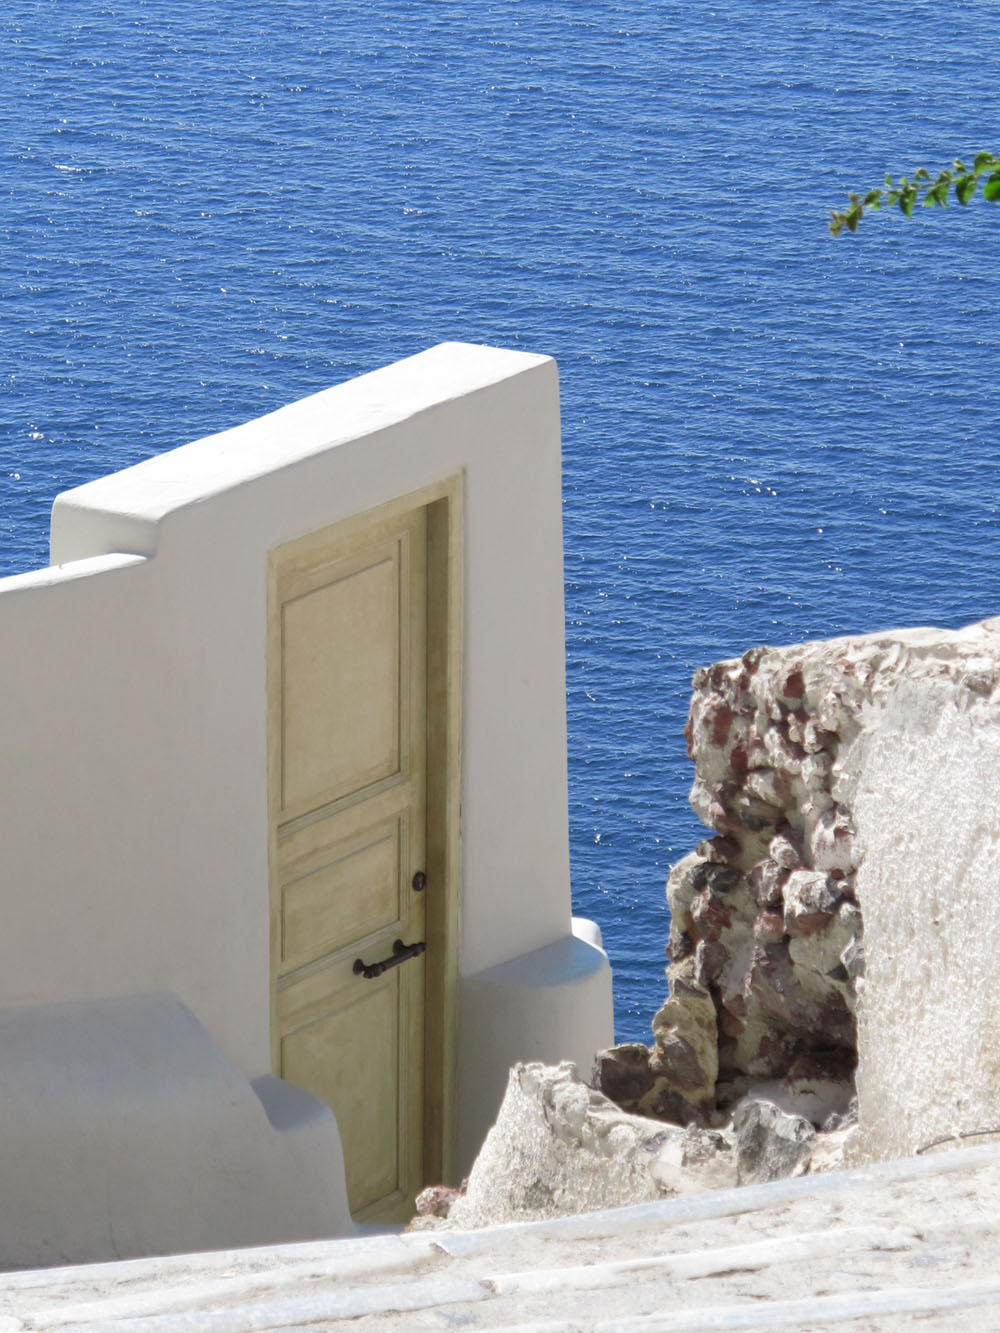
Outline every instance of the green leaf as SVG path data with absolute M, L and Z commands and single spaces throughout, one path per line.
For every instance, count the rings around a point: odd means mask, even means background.
M 953 168 L 943 168 L 934 179 L 924 166 L 917 168 L 910 180 L 904 175 L 894 182 L 891 173 L 886 173 L 884 187 L 871 188 L 863 197 L 853 193 L 849 193 L 849 206 L 842 212 L 830 210 L 829 230 L 836 237 L 845 227 L 854 233 L 867 209 L 876 210 L 896 204 L 905 217 L 910 218 L 917 202 L 922 202 L 924 207 L 948 207 L 950 189 L 954 185 L 956 198 L 964 206 L 974 198 L 980 176 L 988 176 L 983 191 L 984 197 L 991 202 L 1000 202 L 1000 157 L 987 151 L 976 153 L 971 169 L 960 159 L 954 159 Z
M 967 205 L 975 193 L 978 183 L 978 178 L 974 175 L 965 175 L 955 182 L 955 193 L 961 205 Z

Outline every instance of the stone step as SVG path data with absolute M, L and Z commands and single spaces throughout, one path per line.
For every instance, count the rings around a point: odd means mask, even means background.
M 63 1329 L 78 1333 L 233 1333 L 311 1327 L 365 1329 L 500 1329 L 552 1333 L 758 1328 L 955 1329 L 1000 1329 L 1000 1282 L 996 1262 L 1000 1232 L 1000 1149 L 986 1145 L 825 1175 L 682 1197 L 602 1212 L 464 1232 L 428 1231 L 0 1275 L 0 1333 Z

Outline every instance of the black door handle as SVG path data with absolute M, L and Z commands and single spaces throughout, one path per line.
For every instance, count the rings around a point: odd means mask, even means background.
M 393 952 L 391 956 L 378 962 L 366 965 L 360 957 L 356 959 L 353 966 L 353 970 L 356 975 L 362 975 L 366 979 L 374 979 L 381 975 L 388 970 L 397 966 L 409 959 L 417 957 L 425 951 L 426 943 L 422 941 L 406 945 L 402 939 L 397 939 L 393 945 Z

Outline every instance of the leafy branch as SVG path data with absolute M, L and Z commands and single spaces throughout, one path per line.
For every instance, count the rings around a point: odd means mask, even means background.
M 849 205 L 845 211 L 831 210 L 830 232 L 836 238 L 845 227 L 854 233 L 866 210 L 876 210 L 896 204 L 907 218 L 911 217 L 914 206 L 920 201 L 924 207 L 947 206 L 949 194 L 952 190 L 959 203 L 966 206 L 975 194 L 981 178 L 986 177 L 983 187 L 983 197 L 990 202 L 1000 201 L 1000 159 L 989 152 L 979 152 L 970 167 L 956 158 L 951 169 L 943 169 L 933 181 L 929 172 L 921 166 L 910 181 L 904 176 L 894 183 L 891 175 L 886 174 L 885 187 L 872 188 L 863 196 L 849 193 Z

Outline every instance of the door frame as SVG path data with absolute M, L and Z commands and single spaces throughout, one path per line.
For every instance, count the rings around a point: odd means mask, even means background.
M 460 804 L 461 800 L 463 535 L 463 472 L 438 482 L 336 522 L 272 549 L 268 554 L 267 593 L 267 735 L 270 952 L 269 973 L 272 1071 L 279 1073 L 277 1000 L 279 883 L 277 869 L 277 812 L 280 776 L 279 720 L 281 643 L 277 575 L 279 566 L 289 559 L 320 550 L 336 538 L 362 534 L 368 525 L 420 507 L 427 511 L 426 831 L 425 970 L 424 1027 L 423 1183 L 451 1182 L 455 1150 L 458 974 L 461 890 Z

